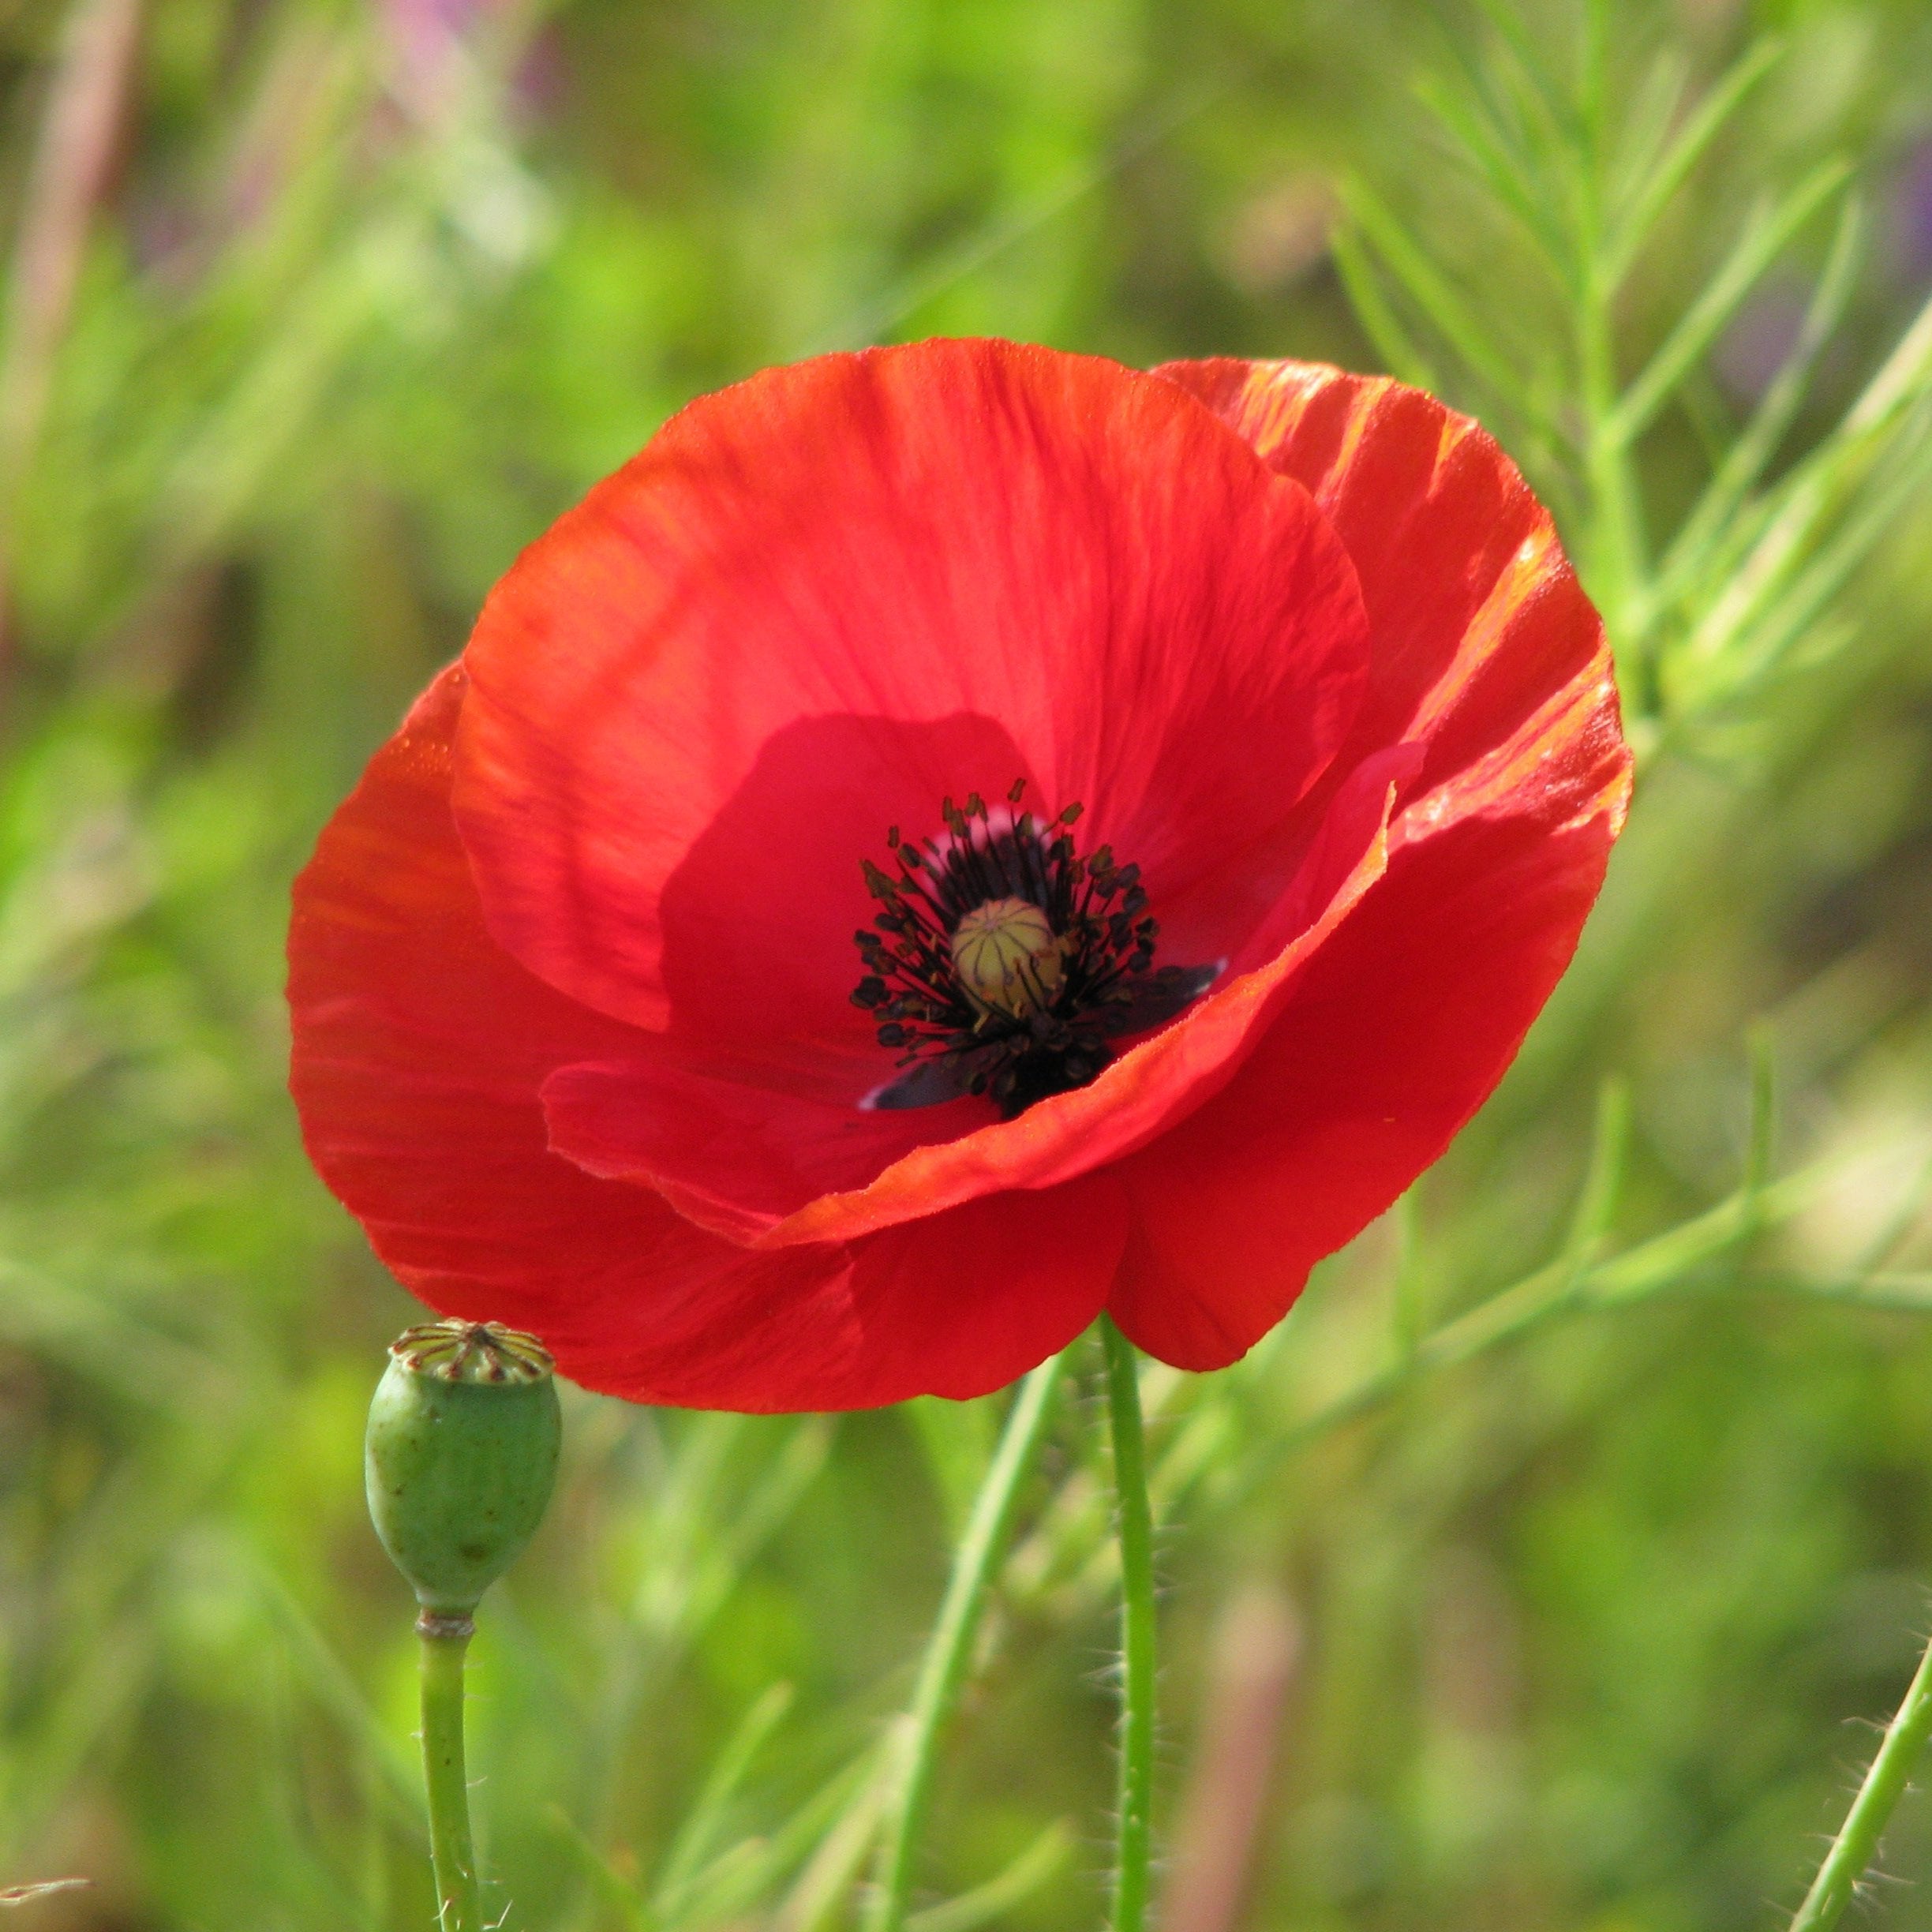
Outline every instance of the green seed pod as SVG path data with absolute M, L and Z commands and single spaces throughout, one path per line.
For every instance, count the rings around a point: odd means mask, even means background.
M 371 1519 L 384 1547 L 430 1616 L 466 1619 L 489 1586 L 507 1569 L 538 1527 L 551 1494 L 560 1443 L 560 1415 L 549 1354 L 531 1337 L 495 1324 L 444 1321 L 412 1327 L 391 1345 L 389 1363 L 373 1398 L 366 1438 L 365 1480 Z

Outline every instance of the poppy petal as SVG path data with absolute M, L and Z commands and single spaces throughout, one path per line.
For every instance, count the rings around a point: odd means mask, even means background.
M 1424 392 L 1383 376 L 1361 376 L 1320 364 L 1222 359 L 1166 365 L 1156 373 L 1198 398 L 1250 442 L 1271 467 L 1306 486 L 1346 545 L 1357 571 L 1374 640 L 1368 691 L 1334 769 L 1338 775 L 1374 747 L 1408 739 L 1425 745 L 1427 757 L 1398 800 L 1403 807 L 1512 735 L 1559 694 L 1601 684 L 1610 667 L 1601 623 L 1578 583 L 1548 516 L 1513 464 L 1482 427 Z M 1607 713 L 1615 731 L 1614 694 Z
M 376 1250 L 417 1297 L 444 1315 L 506 1321 L 540 1335 L 573 1380 L 635 1400 L 756 1411 L 863 1407 L 924 1393 L 977 1396 L 1022 1373 L 1090 1324 L 1103 1301 L 1125 1237 L 1125 1200 L 1110 1181 L 1086 1183 L 1065 1217 L 1035 1196 L 1015 1208 L 976 1204 L 852 1246 L 814 1245 L 758 1255 L 705 1233 L 646 1189 L 599 1180 L 547 1150 L 538 1086 L 559 1060 L 627 1046 L 637 1035 L 556 994 L 500 950 L 487 935 L 449 809 L 450 752 L 466 682 L 459 666 L 438 678 L 330 824 L 296 886 L 290 945 L 294 1086 L 309 1151 L 325 1180 L 362 1222 Z
M 604 1323 L 590 1347 L 576 1350 L 564 1371 L 586 1385 L 635 1401 L 760 1412 L 867 1409 L 927 1395 L 970 1400 L 1005 1386 L 1069 1343 L 1097 1317 L 1117 1275 L 1129 1220 L 1125 1195 L 1112 1179 L 1099 1175 L 1052 1193 L 975 1201 L 843 1247 L 813 1245 L 763 1254 L 721 1243 L 680 1221 L 691 1253 L 703 1256 L 679 1277 L 691 1318 L 671 1327 L 664 1301 Z M 619 1182 L 608 1190 L 655 1198 Z
M 1005 1385 L 1070 1342 L 1098 1317 L 1118 1273 L 1129 1223 L 1126 1196 L 1110 1175 L 1091 1175 L 1048 1193 L 1017 1193 L 979 1200 L 856 1241 L 851 1247 L 850 1294 L 862 1335 L 862 1353 L 837 1401 L 814 1406 L 868 1406 L 925 1393 L 968 1400 Z M 812 1249 L 748 1256 L 754 1264 L 782 1260 Z
M 1261 1034 L 1297 972 L 1382 872 L 1389 797 L 1416 754 L 1401 748 L 1365 762 L 1336 803 L 1295 889 L 1273 913 L 1275 954 L 1266 966 L 1211 994 L 1170 1027 L 1131 1049 L 1088 1086 L 1039 1102 L 1017 1118 L 971 1130 L 977 1103 L 871 1114 L 703 1075 L 662 1051 L 561 1069 L 544 1088 L 552 1147 L 594 1173 L 638 1181 L 659 1190 L 681 1211 L 715 1233 L 762 1246 L 852 1239 L 1002 1190 L 1046 1189 L 1107 1164 L 1144 1143 L 1224 1084 Z M 909 1133 L 930 1138 L 893 1159 Z
M 1615 826 L 1602 812 L 1558 832 L 1524 818 L 1471 817 L 1396 854 L 1386 876 L 1308 966 L 1266 1038 L 1223 1095 L 1118 1170 L 1135 1206 L 1136 1225 L 1109 1310 L 1137 1346 L 1176 1367 L 1207 1370 L 1234 1361 L 1286 1313 L 1315 1262 L 1351 1239 L 1436 1159 L 1495 1084 L 1566 965 L 1600 884 Z
M 1631 772 L 1602 628 L 1523 480 L 1477 426 L 1400 384 L 1299 364 L 1194 363 L 1149 375 L 1010 344 L 942 342 L 799 365 L 698 402 L 529 551 L 492 596 L 462 666 L 440 678 L 335 818 L 297 886 L 290 950 L 294 1088 L 314 1161 L 403 1280 L 439 1310 L 533 1328 L 578 1380 L 637 1398 L 749 1410 L 836 1408 L 994 1388 L 1069 1341 L 1105 1305 L 1151 1353 L 1196 1369 L 1234 1360 L 1287 1309 L 1312 1266 L 1394 1200 L 1489 1093 L 1571 956 L 1627 804 Z M 1138 863 L 1168 964 L 1207 990 L 1082 1086 L 998 1122 L 984 1099 L 869 1110 L 859 1103 L 893 1073 L 854 989 L 853 930 L 874 915 L 859 869 L 894 826 L 921 837 L 947 798 L 1001 797 L 1017 778 L 1039 811 L 1083 805 L 1082 841 Z
M 432 685 L 323 833 L 315 857 L 295 883 L 290 946 L 293 1087 L 310 1157 L 405 1285 L 442 1314 L 507 1322 L 540 1334 L 575 1380 L 651 1398 L 779 1407 L 799 1383 L 844 1376 L 862 1352 L 841 1256 L 803 1252 L 780 1268 L 747 1268 L 743 1252 L 701 1232 L 647 1190 L 601 1183 L 547 1150 L 537 1086 L 556 1061 L 621 1046 L 630 1032 L 560 997 L 503 953 L 487 936 L 449 809 L 450 751 L 466 680 L 453 667 Z
M 1418 391 L 1316 365 L 1219 361 L 1164 369 L 1242 431 L 1273 465 L 1306 484 L 1351 549 L 1374 635 L 1371 687 L 1330 782 L 1376 744 L 1406 737 L 1423 755 L 1399 795 L 1387 871 L 1297 981 L 1268 1036 L 1222 1095 L 1122 1170 L 1136 1206 L 1136 1229 L 1110 1308 L 1140 1345 L 1178 1365 L 1204 1369 L 1234 1360 L 1286 1312 L 1312 1267 L 1394 1202 L 1492 1090 L 1571 955 L 1628 805 L 1631 769 L 1602 625 L 1577 583 L 1547 515 L 1496 444 L 1478 427 Z
M 1140 863 L 1151 893 L 1181 893 L 1208 859 L 1275 825 L 1315 781 L 1349 729 L 1365 673 L 1366 627 L 1348 558 L 1306 496 L 1174 384 L 1105 361 L 994 342 L 938 342 L 822 359 L 767 373 L 692 405 L 526 553 L 492 596 L 466 656 L 475 685 L 462 718 L 455 806 L 492 934 L 546 982 L 614 1017 L 779 1062 L 783 1076 L 825 1088 L 867 1033 L 850 1003 L 852 927 L 870 914 L 858 869 L 894 822 L 912 837 L 934 831 L 945 796 L 1001 797 L 1018 777 L 1044 811 L 1083 804 L 1088 827 Z M 830 1056 L 829 1075 L 796 1064 L 814 1044 Z

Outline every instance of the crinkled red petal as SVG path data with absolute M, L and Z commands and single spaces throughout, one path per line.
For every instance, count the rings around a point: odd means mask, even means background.
M 692 405 L 524 555 L 492 597 L 465 657 L 475 683 L 462 721 L 455 805 L 492 932 L 534 973 L 585 1004 L 713 1053 L 769 1063 L 772 1084 L 850 1101 L 853 1056 L 872 1047 L 867 1017 L 850 1005 L 853 930 L 873 912 L 859 872 L 893 824 L 912 837 L 936 831 L 943 797 L 1001 799 L 1017 777 L 1042 810 L 1083 804 L 1082 837 L 1136 861 L 1157 905 L 1290 812 L 1349 730 L 1365 672 L 1366 630 L 1347 556 L 1301 489 L 1273 474 L 1241 439 L 1169 383 L 1103 361 L 996 342 L 934 342 L 776 369 Z M 1189 935 L 1198 945 L 1215 936 L 1205 908 Z
M 1132 1048 L 1088 1086 L 1039 1102 L 1014 1121 L 976 1126 L 980 1110 L 970 1101 L 899 1114 L 865 1112 L 698 1073 L 666 1050 L 564 1068 L 544 1088 L 552 1146 L 592 1172 L 646 1182 L 698 1223 L 737 1241 L 766 1246 L 853 1238 L 1005 1190 L 1047 1189 L 1108 1164 L 1151 1140 L 1226 1083 L 1266 1029 L 1294 976 L 1382 872 L 1389 796 L 1415 758 L 1401 748 L 1365 763 L 1335 803 L 1293 892 L 1279 908 L 1267 964 L 1208 995 L 1175 1023 Z M 900 1154 L 909 1128 L 927 1142 Z
M 721 1400 L 735 1387 L 773 1391 L 842 1371 L 859 1346 L 842 1267 L 820 1256 L 791 1256 L 788 1282 L 745 1268 L 742 1256 L 695 1228 L 650 1192 L 602 1184 L 548 1151 L 537 1088 L 559 1061 L 623 1046 L 630 1031 L 556 994 L 504 954 L 487 934 L 449 808 L 451 746 L 466 679 L 454 667 L 432 685 L 323 833 L 315 857 L 296 882 L 290 943 L 293 1086 L 309 1153 L 324 1179 L 362 1222 L 379 1253 L 417 1296 L 444 1314 L 504 1320 L 541 1334 L 573 1377 L 662 1399 Z
M 975 1200 L 852 1242 L 851 1293 L 862 1336 L 862 1353 L 837 1401 L 787 1406 L 867 1406 L 930 1393 L 964 1400 L 1005 1386 L 1071 1342 L 1099 1316 L 1117 1275 L 1128 1234 L 1129 1208 L 1119 1183 L 1106 1174 L 1087 1176 L 1046 1193 L 1017 1193 Z M 782 1264 L 807 1248 L 756 1254 L 756 1264 Z
M 1593 710 L 1574 728 L 1594 736 L 1597 758 L 1584 764 L 1572 800 L 1579 806 L 1628 770 L 1604 631 L 1558 541 L 1549 515 L 1494 440 L 1477 424 L 1424 392 L 1385 377 L 1354 374 L 1325 365 L 1224 359 L 1166 365 L 1156 373 L 1195 395 L 1248 440 L 1270 466 L 1308 489 L 1346 547 L 1357 572 L 1373 638 L 1368 690 L 1332 772 L 1337 777 L 1374 749 L 1407 739 L 1425 745 L 1427 757 L 1398 800 L 1402 807 L 1487 757 L 1563 693 L 1595 693 Z M 1535 771 L 1519 774 L 1527 792 L 1544 782 Z
M 598 1179 L 549 1151 L 539 1088 L 559 1065 L 627 1050 L 639 1036 L 547 988 L 501 951 L 487 934 L 449 807 L 451 743 L 464 698 L 465 674 L 453 668 L 432 686 L 331 822 L 296 886 L 290 945 L 294 1087 L 311 1157 L 403 1282 L 440 1312 L 509 1322 L 541 1335 L 574 1380 L 637 1400 L 773 1411 L 869 1406 L 927 1392 L 970 1396 L 1004 1384 L 1080 1331 L 1101 1305 L 1125 1238 L 1125 1207 L 1110 1182 L 1090 1182 L 1072 1224 L 1045 1207 L 1009 1214 L 975 1204 L 868 1241 L 753 1255 L 697 1227 L 649 1190 Z
M 1241 1074 L 1214 1103 L 1121 1166 L 1136 1222 L 1110 1310 L 1135 1343 L 1172 1365 L 1202 1371 L 1226 1365 L 1245 1353 L 1286 1313 L 1315 1262 L 1350 1240 L 1438 1157 L 1492 1088 L 1561 974 L 1597 890 L 1612 833 L 1601 814 L 1557 832 L 1526 818 L 1472 817 L 1395 855 L 1387 876 L 1312 961 Z
M 1217 1099 L 1118 1170 L 1135 1204 L 1136 1226 L 1111 1309 L 1137 1343 L 1178 1366 L 1209 1368 L 1234 1360 L 1287 1311 L 1315 1261 L 1346 1242 L 1402 1193 L 1492 1090 L 1571 955 L 1627 807 L 1631 771 L 1602 626 L 1578 586 L 1545 513 L 1491 438 L 1429 397 L 1391 382 L 1313 365 L 1221 361 L 1163 369 L 1252 440 L 1264 458 L 1308 487 L 1350 548 L 1374 634 L 1369 691 L 1328 786 L 1380 745 L 1407 739 L 1422 753 L 1415 775 L 1398 788 L 1388 870 L 1294 983 L 1266 1039 Z

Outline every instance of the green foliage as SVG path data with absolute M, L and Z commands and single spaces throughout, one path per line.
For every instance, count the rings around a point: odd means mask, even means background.
M 1646 755 L 1666 739 L 1694 755 L 1761 734 L 1768 691 L 1844 648 L 1829 623 L 1840 595 L 1932 477 L 1932 302 L 1919 311 L 1874 376 L 1794 461 L 1778 466 L 1855 286 L 1863 222 L 1852 159 L 1839 154 L 1798 161 L 1788 185 L 1759 189 L 1713 263 L 1657 279 L 1645 332 L 1657 338 L 1642 358 L 1624 354 L 1633 286 L 1661 227 L 1713 154 L 1784 67 L 1791 48 L 1769 36 L 1752 40 L 1698 97 L 1690 93 L 1680 48 L 1657 50 L 1628 80 L 1630 112 L 1614 113 L 1610 9 L 1588 7 L 1569 78 L 1503 5 L 1484 0 L 1495 43 L 1472 53 L 1457 26 L 1444 26 L 1458 72 L 1420 90 L 1486 205 L 1477 219 L 1521 264 L 1541 271 L 1511 331 L 1505 309 L 1478 313 L 1450 270 L 1365 179 L 1352 182 L 1336 257 L 1366 326 L 1395 372 L 1447 393 L 1466 385 L 1488 421 L 1525 455 L 1534 481 L 1568 510 L 1567 533 L 1617 648 L 1629 721 Z M 1801 327 L 1746 421 L 1718 430 L 1705 479 L 1666 533 L 1652 509 L 1643 443 L 1668 413 L 1705 428 L 1699 380 L 1713 352 L 1798 242 L 1829 215 L 1831 239 Z M 1425 335 L 1448 347 L 1456 360 L 1445 366 L 1421 344 Z
M 1928 927 L 1932 313 L 1895 204 L 1904 150 L 1931 119 L 1932 27 L 1913 0 L 1668 6 L 1137 6 L 1124 0 L 681 0 L 481 7 L 467 39 L 406 41 L 402 0 L 152 0 L 117 58 L 114 0 L 0 3 L 12 306 L 0 361 L 0 573 L 6 582 L 0 891 L 0 1885 L 89 1876 L 25 1908 L 54 1926 L 405 1927 L 432 1919 L 415 1763 L 410 1605 L 363 1519 L 358 1446 L 384 1342 L 414 1314 L 308 1173 L 283 1093 L 279 949 L 287 881 L 324 816 L 519 546 L 686 397 L 765 362 L 871 335 L 994 329 L 1148 361 L 1209 352 L 1321 356 L 1425 380 L 1484 417 L 1547 494 L 1611 627 L 1646 763 L 1635 818 L 1576 968 L 1502 1091 L 1405 1207 L 1329 1266 L 1274 1339 L 1218 1378 L 1144 1377 L 1169 1634 L 1163 1822 L 1201 1773 L 1228 1600 L 1256 1578 L 1293 1603 L 1304 1638 L 1256 1846 L 1255 1923 L 1311 1927 L 1753 1927 L 1799 1896 L 1841 1802 L 1840 1722 L 1896 1702 L 1932 1559 Z M 494 1594 L 475 1650 L 473 1757 L 492 1911 L 556 1932 L 850 1925 L 893 1813 L 920 1651 L 1007 1410 L 1002 1401 L 827 1422 L 650 1413 L 572 1399 L 560 1494 L 531 1556 Z M 1108 1763 L 1111 1567 L 1096 1358 L 1081 1352 L 975 1631 L 915 1878 L 922 1932 L 1088 1923 Z M 92 152 L 57 110 L 87 82 L 125 99 L 118 138 Z M 1908 1800 L 1887 1851 L 1898 1876 L 1932 1873 L 1932 1818 Z M 58 313 L 23 323 L 28 259 L 73 269 Z M 1788 309 L 1781 355 L 1740 376 L 1739 347 Z

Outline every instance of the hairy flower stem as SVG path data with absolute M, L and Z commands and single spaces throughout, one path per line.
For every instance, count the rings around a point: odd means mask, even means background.
M 1824 1932 L 1837 1923 L 1877 1853 L 1880 1837 L 1908 1785 L 1910 1775 L 1932 1732 L 1932 1640 L 1929 1642 L 1911 1683 L 1847 1815 L 1792 1924 L 1791 1932 Z
M 908 1907 L 914 1860 L 930 1799 L 939 1738 L 958 1698 L 980 1624 L 989 1578 L 1006 1544 L 1020 1490 L 1035 1459 L 1064 1369 L 1064 1357 L 1056 1355 L 1037 1368 L 1021 1384 L 960 1544 L 938 1623 L 923 1658 L 898 1765 L 898 1780 L 889 1806 L 877 1884 L 865 1918 L 866 1932 L 900 1932 Z
M 1155 1616 L 1151 1514 L 1136 1350 L 1105 1315 L 1100 1324 L 1105 1351 L 1116 1488 L 1121 1587 L 1121 1709 L 1117 1836 L 1111 1925 L 1114 1932 L 1142 1932 L 1148 1899 L 1155 1701 Z
M 425 1611 L 417 1625 L 421 1638 L 421 1736 L 440 1932 L 482 1932 L 480 1896 L 470 1822 L 464 1743 L 464 1665 L 473 1627 L 468 1616 L 439 1616 Z

